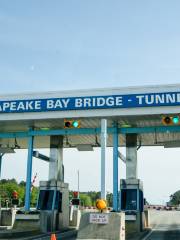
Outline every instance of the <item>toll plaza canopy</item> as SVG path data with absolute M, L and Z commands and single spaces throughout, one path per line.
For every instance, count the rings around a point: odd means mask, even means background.
M 93 146 L 99 146 L 100 139 L 99 134 L 100 134 L 101 120 L 103 118 L 107 119 L 108 133 L 108 137 L 107 146 L 113 146 L 112 139 L 112 134 L 115 128 L 118 129 L 119 137 L 119 146 L 125 145 L 125 133 L 137 133 L 140 146 L 147 146 L 160 145 L 168 147 L 170 143 L 180 147 L 180 129 L 178 121 L 173 124 L 163 124 L 162 119 L 166 116 L 180 116 L 180 85 L 163 85 L 159 86 L 155 86 L 118 88 L 66 91 L 37 93 L 31 93 L 11 95 L 0 95 L 0 142 L 1 146 L 14 146 L 16 143 L 15 139 L 18 138 L 18 145 L 22 148 L 27 148 L 27 137 L 32 135 L 35 136 L 34 144 L 34 148 L 44 148 L 49 147 L 50 135 L 63 135 L 68 136 L 68 141 L 64 137 L 64 147 L 77 147 L 77 145 L 90 144 Z M 75 119 L 80 121 L 80 128 L 74 129 L 68 129 L 64 128 L 64 120 L 68 120 Z

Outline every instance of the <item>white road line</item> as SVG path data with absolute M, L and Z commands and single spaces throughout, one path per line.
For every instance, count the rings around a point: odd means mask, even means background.
M 141 240 L 147 240 L 149 236 L 153 233 L 153 230 L 152 230 Z

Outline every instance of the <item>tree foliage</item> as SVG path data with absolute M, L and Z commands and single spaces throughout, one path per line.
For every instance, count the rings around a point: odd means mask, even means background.
M 88 206 L 95 206 L 96 204 L 96 200 L 100 198 L 100 192 L 92 191 L 88 191 L 90 192 L 80 192 L 80 197 L 81 203 L 82 205 L 87 207 Z M 107 193 L 107 205 L 108 207 L 112 207 L 112 203 L 113 195 L 112 193 Z M 70 199 L 74 198 L 73 197 L 73 191 L 70 191 Z
M 11 203 L 12 195 L 13 191 L 17 191 L 20 204 L 20 207 L 23 207 L 25 203 L 25 191 L 26 183 L 25 181 L 21 181 L 19 184 L 15 179 L 2 179 L 0 182 L 0 192 L 1 202 L 3 207 L 6 206 L 6 201 L 7 199 L 9 203 Z M 90 192 L 80 192 L 80 196 L 81 204 L 84 206 L 95 206 L 96 202 L 96 200 L 100 198 L 100 192 L 92 191 L 88 191 Z M 38 187 L 33 187 L 31 194 L 31 207 L 35 207 L 37 205 L 37 201 L 38 197 L 39 189 Z M 108 207 L 112 207 L 112 202 L 113 194 L 111 193 L 107 193 L 107 205 Z M 70 191 L 69 193 L 70 201 L 73 197 L 73 191 Z
M 10 204 L 11 203 L 13 190 L 14 191 L 17 191 L 18 195 L 19 203 L 20 206 L 24 206 L 25 198 L 25 187 L 26 183 L 23 181 L 22 181 L 18 184 L 16 180 L 14 179 L 2 179 L 0 182 L 0 193 L 2 206 L 5 206 L 7 200 Z M 37 187 L 33 187 L 33 189 L 31 193 L 31 207 L 37 206 L 36 205 L 38 193 L 38 191 L 39 191 Z
M 173 194 L 170 196 L 170 203 L 171 205 L 175 205 L 176 206 L 180 204 L 180 190 L 178 191 L 177 191 Z

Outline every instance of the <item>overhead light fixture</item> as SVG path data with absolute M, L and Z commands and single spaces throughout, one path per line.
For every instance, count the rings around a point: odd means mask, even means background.
M 41 127 L 40 130 L 47 131 L 51 129 L 47 127 Z
M 16 149 L 20 149 L 21 148 L 19 144 L 17 143 L 17 139 L 15 138 L 14 148 Z
M 95 139 L 95 146 L 101 147 L 99 146 L 101 146 L 99 142 L 98 143 L 98 138 L 96 134 Z
M 128 124 L 124 124 L 120 126 L 123 128 L 129 128 L 133 126 L 129 124 Z
M 79 144 L 75 147 L 77 147 L 78 151 L 93 151 L 94 150 L 92 145 L 90 144 Z
M 0 152 L 1 154 L 8 153 L 15 153 L 14 149 L 10 147 L 0 147 Z
M 178 141 L 170 141 L 162 143 L 164 144 L 164 148 L 173 148 L 180 147 L 180 140 L 176 140 Z

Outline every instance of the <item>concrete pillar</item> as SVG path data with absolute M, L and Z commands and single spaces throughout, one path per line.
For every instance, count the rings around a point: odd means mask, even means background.
M 126 134 L 126 179 L 137 179 L 137 134 Z
M 117 212 L 118 210 L 118 131 L 117 124 L 115 124 L 115 130 L 113 134 L 113 210 Z
M 105 119 L 101 119 L 101 197 L 102 199 L 106 199 L 106 153 L 107 137 L 107 120 Z
M 63 136 L 50 136 L 50 154 L 49 171 L 49 180 L 55 180 L 64 182 L 64 176 L 63 159 Z

